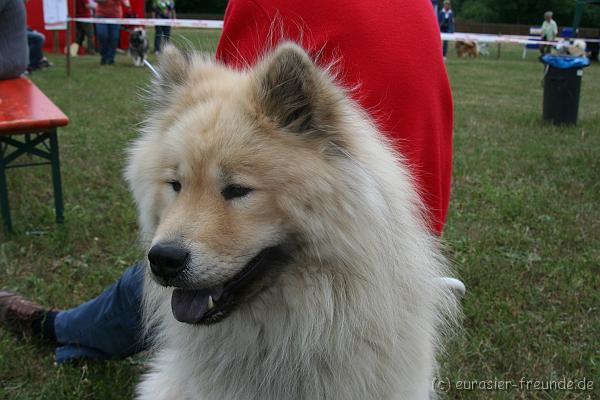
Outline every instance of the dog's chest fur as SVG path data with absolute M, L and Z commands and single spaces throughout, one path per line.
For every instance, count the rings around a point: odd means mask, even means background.
M 365 300 L 347 298 L 354 289 L 331 285 L 332 278 L 298 275 L 287 281 L 293 288 L 280 286 L 266 294 L 264 301 L 259 300 L 251 307 L 241 307 L 224 321 L 210 327 L 197 327 L 178 323 L 166 314 L 162 350 L 156 357 L 153 365 L 161 379 L 146 381 L 149 391 L 156 393 L 165 388 L 179 388 L 178 396 L 148 397 L 153 398 L 203 400 L 356 399 L 366 400 L 427 398 L 427 393 L 415 393 L 429 385 L 415 385 L 414 379 L 429 378 L 418 374 L 398 374 L 406 361 L 417 370 L 430 362 L 420 353 L 412 353 L 407 344 L 428 347 L 425 339 L 416 344 L 419 339 L 410 335 L 408 325 L 405 337 L 396 337 L 390 331 L 389 320 L 379 324 L 369 321 L 359 330 L 350 328 L 362 325 L 356 319 L 369 318 L 368 308 L 351 309 Z M 414 315 L 404 314 L 407 325 L 415 323 Z M 399 375 L 411 380 L 401 382 Z M 164 307 L 162 312 L 169 313 L 168 307 Z M 394 329 L 402 335 L 402 330 Z

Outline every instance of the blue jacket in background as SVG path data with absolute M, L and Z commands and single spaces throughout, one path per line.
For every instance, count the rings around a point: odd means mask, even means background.
M 438 21 L 440 28 L 441 32 L 448 33 L 454 33 L 455 31 L 454 13 L 451 8 L 447 13 L 443 8 L 438 13 Z

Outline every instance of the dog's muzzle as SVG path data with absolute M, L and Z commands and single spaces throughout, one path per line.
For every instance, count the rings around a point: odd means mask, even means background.
M 187 287 L 181 287 L 176 283 L 180 275 L 185 275 L 184 271 L 188 265 L 190 257 L 189 251 L 172 242 L 155 244 L 149 251 L 148 256 L 151 270 L 161 285 L 174 287 L 171 299 L 171 308 L 175 319 L 183 323 L 208 325 L 221 321 L 226 317 L 242 302 L 248 301 L 267 286 L 265 277 L 274 266 L 283 264 L 289 259 L 289 255 L 283 251 L 281 246 L 268 247 L 262 250 L 245 265 L 243 269 L 227 281 L 208 287 L 194 289 Z
M 156 276 L 166 280 L 176 277 L 180 272 L 184 270 L 187 265 L 190 255 L 189 251 L 179 246 L 176 243 L 169 242 L 165 243 L 157 243 L 151 248 L 148 254 L 148 258 L 151 270 Z

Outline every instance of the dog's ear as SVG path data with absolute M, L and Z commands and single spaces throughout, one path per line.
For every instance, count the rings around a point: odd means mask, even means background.
M 260 111 L 280 127 L 290 132 L 299 133 L 318 130 L 320 126 L 324 126 L 333 109 L 333 104 L 337 98 L 332 82 L 325 72 L 317 67 L 306 52 L 299 46 L 289 41 L 280 45 L 256 66 L 253 72 L 255 80 L 255 91 Z
M 194 54 L 190 51 L 182 50 L 168 43 L 164 48 L 159 58 L 158 64 L 156 69 L 158 76 L 154 79 L 151 91 L 153 100 L 160 105 L 167 104 L 172 94 L 177 88 L 185 83 L 189 72 Z

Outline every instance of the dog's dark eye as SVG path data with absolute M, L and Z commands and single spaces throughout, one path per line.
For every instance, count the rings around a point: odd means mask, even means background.
M 182 187 L 181 183 L 179 181 L 173 180 L 168 182 L 172 187 L 172 189 L 176 192 L 180 192 Z
M 229 185 L 222 190 L 221 193 L 225 200 L 231 200 L 231 199 L 243 197 L 250 193 L 254 189 L 245 187 L 238 185 L 233 184 Z

